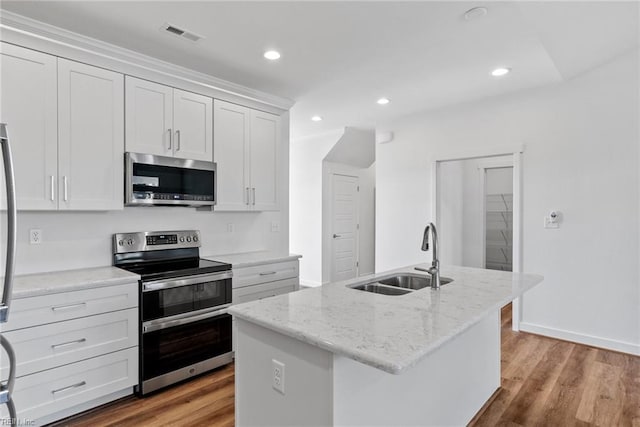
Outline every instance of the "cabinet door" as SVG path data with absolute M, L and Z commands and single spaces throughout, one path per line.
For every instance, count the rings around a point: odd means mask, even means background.
M 214 100 L 214 160 L 217 164 L 217 202 L 215 210 L 222 211 L 243 211 L 248 209 L 250 187 L 248 169 L 245 164 L 245 156 L 248 149 L 250 112 L 248 108 L 221 101 Z
M 180 158 L 208 161 L 212 161 L 213 155 L 213 132 L 212 98 L 176 89 L 174 89 L 173 102 L 174 136 L 174 156 Z
M 0 61 L 1 90 L 0 99 L 0 122 L 7 123 L 14 163 L 17 200 L 17 209 L 28 210 L 57 209 L 57 200 L 55 192 L 55 181 L 57 177 L 57 98 L 56 57 L 1 42 Z M 3 172 L 0 178 L 0 209 L 6 209 L 6 195 Z
M 82 210 L 102 210 L 123 209 L 124 101 L 124 75 L 59 58 L 58 65 L 59 172 L 60 190 L 62 197 L 59 204 L 59 209 Z
M 126 151 L 168 156 L 172 156 L 173 150 L 173 88 L 159 84 L 126 76 Z
M 252 193 L 252 199 L 251 203 L 254 210 L 278 210 L 279 174 L 279 164 L 278 160 L 280 133 L 280 118 L 274 115 L 252 110 L 251 117 L 250 170 Z

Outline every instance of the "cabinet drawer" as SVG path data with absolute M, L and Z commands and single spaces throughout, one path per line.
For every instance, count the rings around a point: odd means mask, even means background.
M 40 371 L 53 368 L 108 353 L 136 346 L 138 345 L 138 312 L 136 308 L 124 310 L 83 318 L 12 331 L 3 333 L 13 346 L 16 354 L 17 366 L 16 376 L 20 377 Z M 2 378 L 6 378 L 8 374 L 8 358 L 2 358 Z
M 290 292 L 297 290 L 299 286 L 297 278 L 293 278 L 257 285 L 244 287 L 237 289 L 233 289 L 232 294 L 232 304 L 238 304 L 261 299 Z
M 116 352 L 18 378 L 15 385 L 13 397 L 18 417 L 36 420 L 36 425 L 38 419 L 112 393 L 123 390 L 136 384 L 138 379 L 138 347 Z M 3 417 L 8 417 L 6 405 L 2 405 L 0 412 Z
M 298 261 L 279 262 L 237 269 L 233 269 L 233 288 L 237 288 L 286 279 L 298 277 Z
M 137 307 L 138 303 L 138 282 L 128 284 L 52 294 L 13 300 L 8 322 L 3 326 L 3 332 L 29 327 L 78 318 L 103 313 Z

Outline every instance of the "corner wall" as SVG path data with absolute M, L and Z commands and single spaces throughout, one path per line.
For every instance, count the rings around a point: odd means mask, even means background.
M 437 152 L 526 144 L 523 160 L 523 271 L 543 274 L 546 280 L 523 297 L 522 329 L 640 355 L 639 215 L 640 117 L 639 53 L 635 50 L 604 65 L 564 83 L 433 112 L 410 116 L 384 126 L 394 131 L 395 138 L 390 144 L 377 144 L 377 187 L 376 268 L 380 271 L 424 261 L 425 254 L 419 251 L 422 229 L 431 218 L 431 166 Z M 543 218 L 552 208 L 561 211 L 564 217 L 559 229 L 543 229 Z

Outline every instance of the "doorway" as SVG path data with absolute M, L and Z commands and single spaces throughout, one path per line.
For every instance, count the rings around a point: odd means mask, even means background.
M 433 163 L 433 210 L 432 214 L 439 231 L 441 264 L 449 264 L 480 268 L 521 272 L 521 178 L 522 150 L 506 150 L 502 152 L 495 150 L 488 153 L 475 152 L 468 155 L 442 156 Z M 518 331 L 520 316 L 521 298 L 513 302 L 513 329 Z
M 359 241 L 358 202 L 359 182 L 358 177 L 334 173 L 330 176 L 332 189 L 330 214 L 332 239 L 331 252 L 331 282 L 346 280 L 358 277 L 358 253 Z

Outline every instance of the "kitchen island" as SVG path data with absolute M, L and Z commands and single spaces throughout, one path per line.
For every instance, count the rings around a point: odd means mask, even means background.
M 314 288 L 231 307 L 229 311 L 237 319 L 236 354 L 236 425 L 465 425 L 500 386 L 500 308 L 542 281 L 542 276 L 443 265 L 441 275 L 454 280 L 437 290 L 426 288 L 399 295 L 383 295 L 352 289 L 353 285 L 378 281 L 397 273 L 421 274 L 410 267 Z

